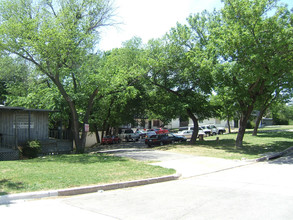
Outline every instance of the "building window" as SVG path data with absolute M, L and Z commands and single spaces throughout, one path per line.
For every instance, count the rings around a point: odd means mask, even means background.
M 156 127 L 160 127 L 160 120 L 153 120 L 153 126 Z

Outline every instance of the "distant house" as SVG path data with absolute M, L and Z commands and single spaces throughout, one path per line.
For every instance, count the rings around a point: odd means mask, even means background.
M 38 140 L 42 142 L 44 146 L 42 146 L 43 153 L 55 152 L 57 146 L 59 142 L 55 140 L 49 140 L 49 114 L 50 110 L 30 109 L 19 107 L 0 106 L 0 160 L 9 160 L 18 159 L 18 146 L 20 146 L 31 140 Z M 72 141 L 69 144 L 72 150 Z M 64 145 L 64 143 L 61 144 Z

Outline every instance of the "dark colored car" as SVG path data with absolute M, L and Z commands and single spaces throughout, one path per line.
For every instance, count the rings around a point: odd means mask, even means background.
M 137 130 L 135 133 L 139 134 L 140 138 L 142 138 L 142 139 L 146 137 L 147 133 L 146 131 Z
M 160 146 L 167 144 L 173 143 L 174 142 L 174 138 L 168 134 L 157 134 L 155 135 L 151 135 L 147 138 L 145 140 L 145 144 L 149 146 L 150 147 L 157 145 L 162 145 Z
M 177 135 L 171 133 L 167 135 L 169 135 L 169 138 L 171 136 L 172 137 L 174 142 L 186 142 L 187 140 L 187 138 L 183 136 Z

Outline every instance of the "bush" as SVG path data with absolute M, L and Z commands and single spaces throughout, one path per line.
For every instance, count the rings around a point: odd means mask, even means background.
M 39 141 L 33 140 L 35 141 L 28 141 L 25 145 L 22 150 L 22 154 L 24 157 L 31 158 L 36 158 L 41 151 L 41 146 Z
M 273 118 L 273 121 L 275 125 L 289 125 L 289 120 L 287 119 L 277 118 Z
M 254 121 L 248 121 L 247 124 L 246 128 L 249 129 L 253 129 L 256 125 Z

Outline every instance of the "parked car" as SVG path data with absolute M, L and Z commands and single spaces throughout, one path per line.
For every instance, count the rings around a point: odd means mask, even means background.
M 103 136 L 101 143 L 102 145 L 107 144 L 116 144 L 121 142 L 121 139 L 117 136 L 105 136 L 104 138 Z
M 169 130 L 168 129 L 160 128 L 159 129 L 155 129 L 156 134 L 162 134 L 169 133 Z
M 209 125 L 210 129 L 212 130 L 212 134 L 222 134 L 226 132 L 226 129 L 223 127 L 213 125 Z
M 210 136 L 212 133 L 212 132 L 209 126 L 207 125 L 203 125 L 199 126 L 201 127 L 206 136 Z
M 148 138 L 153 135 L 156 135 L 156 132 L 153 130 L 147 130 L 147 132 L 145 138 Z
M 203 136 L 205 136 L 205 133 L 203 129 L 199 126 L 198 131 L 198 137 Z
M 176 135 L 183 136 L 189 139 L 191 138 L 193 131 L 194 130 L 185 130 L 181 131 L 180 130 L 177 134 L 176 132 Z
M 151 135 L 145 139 L 145 144 L 149 146 L 150 147 L 157 145 L 162 145 L 160 146 L 167 144 L 173 143 L 174 141 L 174 140 L 171 135 L 170 137 L 169 134 L 154 134 L 156 135 Z
M 137 130 L 135 133 L 139 135 L 140 138 L 145 138 L 147 134 L 147 132 L 145 131 Z
M 192 137 L 193 131 L 194 130 L 182 130 L 184 131 L 180 131 L 174 135 L 176 135 L 183 136 L 187 138 L 188 139 L 190 139 Z M 205 134 L 202 128 L 199 126 L 198 129 L 198 137 L 202 135 L 204 136 Z
M 134 133 L 132 129 L 125 129 L 127 130 L 123 130 L 119 135 L 119 138 L 122 140 L 124 140 L 128 142 L 129 141 L 138 141 L 140 137 L 139 135 L 140 134 Z
M 169 133 L 168 136 L 173 138 L 174 142 L 186 142 L 187 140 L 187 138 L 183 136 L 171 133 Z

